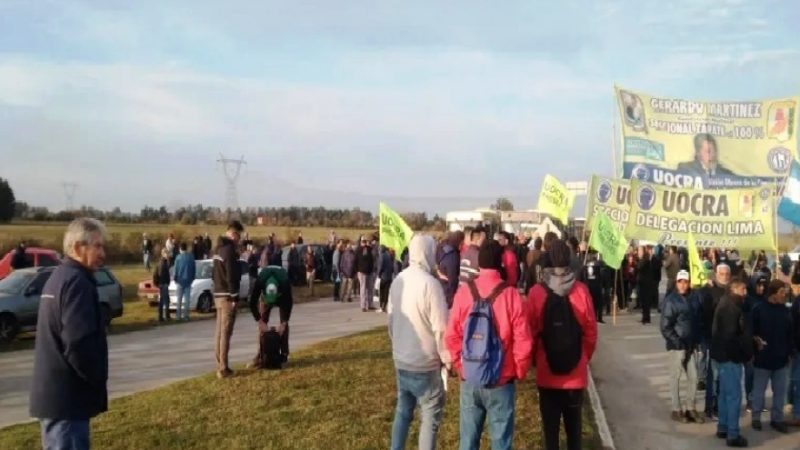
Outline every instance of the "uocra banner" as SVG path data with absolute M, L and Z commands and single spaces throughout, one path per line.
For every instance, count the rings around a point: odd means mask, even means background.
M 588 193 L 586 218 L 587 218 L 586 228 L 591 229 L 594 220 L 600 211 L 604 212 L 619 230 L 624 230 L 629 220 L 630 202 L 630 184 L 628 180 L 615 179 L 593 175 L 590 185 L 590 189 Z
M 688 235 L 692 233 L 697 242 L 697 246 L 703 248 L 774 249 L 774 223 L 773 200 L 771 188 L 716 190 L 699 190 L 676 188 L 631 180 L 631 209 L 625 233 L 627 238 L 659 242 L 664 245 L 687 246 Z
M 616 96 L 620 110 L 623 157 L 623 178 L 638 179 L 658 184 L 699 189 L 721 189 L 757 186 L 782 180 L 789 170 L 791 162 L 797 155 L 798 97 L 789 97 L 769 100 L 712 102 L 655 96 L 616 87 Z

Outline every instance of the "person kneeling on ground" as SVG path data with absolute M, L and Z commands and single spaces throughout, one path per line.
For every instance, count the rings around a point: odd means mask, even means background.
M 669 354 L 668 363 L 672 409 L 671 419 L 683 423 L 691 421 L 702 424 L 706 420 L 696 411 L 697 373 L 696 358 L 695 351 L 699 348 L 700 338 L 700 303 L 695 293 L 690 290 L 690 277 L 688 271 L 682 270 L 676 274 L 675 289 L 665 298 L 661 320 L 661 332 L 666 342 L 666 348 Z M 687 381 L 688 390 L 683 400 L 683 409 L 680 394 L 680 380 L 683 376 Z
M 289 322 L 293 305 L 292 289 L 288 273 L 284 268 L 277 266 L 267 266 L 260 271 L 250 297 L 249 306 L 254 318 L 258 323 L 258 350 L 249 368 L 264 368 L 267 363 L 264 359 L 263 337 L 270 331 L 269 318 L 273 307 L 278 307 L 280 324 L 277 330 L 280 336 L 280 361 L 282 365 L 288 361 L 289 349 Z

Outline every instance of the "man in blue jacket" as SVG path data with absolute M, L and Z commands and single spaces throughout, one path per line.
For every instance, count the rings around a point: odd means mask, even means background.
M 177 286 L 176 317 L 178 321 L 189 321 L 189 314 L 191 298 L 191 288 L 196 275 L 196 265 L 193 254 L 188 251 L 187 243 L 180 243 L 180 253 L 175 262 L 175 273 L 174 278 Z
M 69 224 L 64 239 L 64 258 L 43 287 L 38 315 L 34 366 L 30 397 L 30 415 L 41 420 L 42 447 L 46 449 L 88 449 L 90 445 L 90 419 L 107 410 L 108 348 L 94 272 L 105 263 L 104 241 L 106 233 L 104 225 L 95 219 L 81 218 Z
M 781 280 L 772 280 L 767 289 L 767 301 L 754 308 L 752 312 L 752 332 L 756 347 L 754 363 L 752 426 L 755 430 L 762 430 L 761 413 L 765 403 L 765 393 L 768 382 L 773 390 L 772 407 L 770 414 L 770 426 L 775 430 L 782 433 L 788 433 L 783 412 L 786 399 L 789 370 L 788 366 L 794 345 L 790 312 L 786 305 L 787 286 Z
M 690 289 L 689 272 L 682 270 L 677 273 L 675 289 L 667 297 L 664 302 L 660 325 L 662 334 L 666 342 L 666 348 L 669 354 L 669 368 L 672 411 L 671 416 L 672 420 L 684 423 L 691 421 L 698 423 L 705 423 L 704 418 L 697 412 L 696 405 L 697 379 L 696 352 L 699 348 L 701 337 L 700 303 L 697 297 Z M 680 381 L 682 377 L 686 378 L 688 391 L 681 403 L 680 395 Z

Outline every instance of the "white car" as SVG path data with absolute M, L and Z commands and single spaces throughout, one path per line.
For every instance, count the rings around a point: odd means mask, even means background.
M 791 252 L 788 252 L 788 256 L 789 256 L 792 262 L 797 262 L 800 257 L 800 246 L 796 246 Z
M 212 271 L 213 273 L 213 260 L 209 259 L 196 261 L 196 277 L 191 287 L 190 302 L 190 310 L 194 310 L 205 313 L 210 312 L 214 309 Z M 250 282 L 248 271 L 248 264 L 244 261 L 238 261 L 242 275 L 241 279 L 239 299 L 248 299 Z M 177 304 L 177 285 L 173 279 L 169 286 L 170 310 L 176 310 Z

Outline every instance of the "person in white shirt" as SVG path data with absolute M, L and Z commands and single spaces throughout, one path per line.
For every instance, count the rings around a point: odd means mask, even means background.
M 445 403 L 445 388 L 442 376 L 442 368 L 450 369 L 451 359 L 443 341 L 448 319 L 448 309 L 442 285 L 434 276 L 436 243 L 431 236 L 414 235 L 409 245 L 409 268 L 400 273 L 391 285 L 388 305 L 389 329 L 397 378 L 398 396 L 392 433 L 391 449 L 396 450 L 404 449 L 416 404 L 421 408 L 421 419 L 418 444 L 420 449 L 435 449 L 438 430 Z

